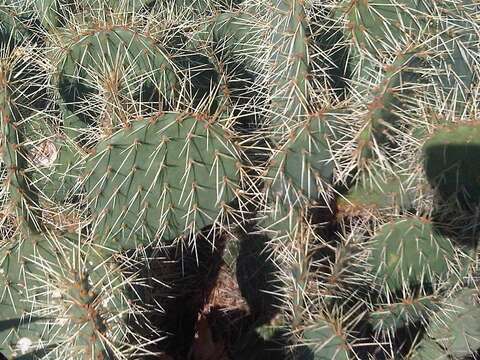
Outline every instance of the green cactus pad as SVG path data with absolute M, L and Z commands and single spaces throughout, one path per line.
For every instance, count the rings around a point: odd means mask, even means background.
M 420 30 L 417 15 L 421 10 L 425 11 L 424 5 L 414 0 L 403 0 L 399 1 L 391 0 L 381 0 L 373 2 L 365 1 L 359 1 L 351 2 L 346 0 L 340 2 L 339 13 L 344 13 L 348 21 L 346 28 L 347 35 L 355 44 L 358 48 L 368 50 L 370 53 L 377 54 L 386 49 L 393 51 L 403 44 L 407 43 L 410 34 Z M 413 12 L 415 9 L 417 13 Z
M 44 114 L 40 112 L 23 120 L 23 126 L 25 135 L 26 151 L 30 157 L 29 161 L 34 165 L 31 174 L 31 182 L 35 184 L 35 189 L 38 191 L 40 199 L 52 201 L 62 205 L 69 202 L 75 197 L 81 193 L 80 188 L 79 178 L 85 163 L 84 158 L 87 154 L 77 145 L 71 141 L 60 131 L 54 129 L 55 125 L 49 121 L 48 114 Z
M 474 297 L 477 295 L 475 290 L 464 289 L 450 301 L 447 301 L 452 308 L 452 312 L 446 311 L 441 313 L 443 321 L 433 321 L 427 332 L 439 344 L 443 347 L 450 356 L 457 358 L 468 356 L 476 352 L 480 347 L 480 309 L 474 301 Z
M 427 283 L 432 283 L 448 274 L 449 266 L 455 256 L 453 247 L 449 239 L 436 232 L 433 222 L 429 220 L 411 217 L 386 224 L 379 228 L 374 237 L 372 251 L 369 262 L 372 267 L 372 273 L 380 284 L 385 286 L 392 291 L 400 290 L 405 287 L 420 285 Z
M 480 21 L 478 0 L 259 0 L 0 0 L 0 359 L 76 360 L 211 357 L 225 356 L 237 360 L 344 360 L 349 359 L 470 360 L 480 354 L 478 259 L 477 242 L 480 199 L 480 148 L 476 149 L 480 91 Z M 233 289 L 244 301 L 217 298 Z M 225 320 L 233 323 L 220 335 Z
M 480 348 L 480 310 L 478 306 L 473 300 L 476 295 L 476 291 L 471 289 L 463 289 L 452 298 L 445 301 L 446 305 L 440 308 L 427 330 L 428 337 L 421 341 L 415 351 L 412 360 L 455 359 L 465 359 L 469 356 L 474 356 Z M 443 354 L 439 357 L 432 357 L 439 353 Z
M 167 113 L 158 117 L 133 122 L 130 128 L 123 129 L 99 144 L 96 149 L 96 155 L 87 162 L 86 188 L 90 199 L 90 209 L 97 214 L 96 232 L 99 236 L 118 240 L 122 246 L 136 242 L 147 243 L 157 236 L 172 240 L 188 231 L 194 233 L 204 227 L 214 223 L 219 215 L 224 214 L 226 204 L 236 198 L 240 176 L 238 152 L 227 131 L 208 119 L 197 118 L 187 114 Z
M 11 69 L 6 68 L 3 63 L 2 59 L 0 59 L 0 119 L 1 141 L 3 145 L 2 157 L 7 169 L 8 175 L 8 186 L 10 193 L 10 198 L 17 215 L 18 222 L 27 230 L 37 231 L 40 227 L 38 205 L 38 196 L 25 171 L 29 168 L 28 159 L 23 144 L 24 137 L 22 120 L 18 108 L 12 100 Z
M 217 14 L 206 24 L 205 28 L 194 35 L 196 39 L 210 43 L 220 43 L 235 56 L 240 58 L 248 64 L 253 65 L 257 59 L 260 48 L 260 39 L 264 34 L 262 28 L 258 26 L 258 22 L 251 14 L 241 11 L 236 12 L 224 12 Z
M 414 324 L 418 322 L 422 324 L 427 324 L 429 317 L 438 307 L 438 301 L 432 297 L 421 297 L 417 298 L 407 298 L 399 302 L 391 304 L 386 304 L 370 313 L 368 321 L 373 327 L 375 331 L 395 333 L 395 331 L 410 324 Z
M 107 258 L 99 258 L 96 251 L 88 251 L 87 246 L 79 245 L 86 239 L 78 239 L 78 235 L 60 234 L 42 234 L 0 249 L 0 283 L 2 290 L 0 298 L 0 352 L 9 357 L 49 352 L 55 358 L 83 359 L 112 358 L 112 347 L 118 353 L 127 351 L 124 346 L 127 314 L 136 314 L 135 299 L 129 297 L 130 286 L 134 285 L 134 280 L 123 275 L 123 269 Z
M 407 209 L 412 205 L 414 198 L 414 194 L 412 190 L 408 189 L 403 177 L 390 176 L 384 177 L 376 176 L 378 177 L 371 176 L 369 181 L 362 181 L 353 186 L 346 195 L 337 201 L 337 206 L 340 216 L 346 216 L 348 217 L 360 215 L 360 216 L 371 215 L 376 216 L 380 210 Z
M 104 102 L 112 108 L 108 111 L 108 116 L 112 117 L 111 124 L 102 124 L 113 127 L 127 121 L 121 117 L 121 109 L 133 100 L 145 102 L 156 94 L 161 98 L 169 98 L 172 94 L 177 85 L 177 77 L 167 54 L 153 40 L 142 34 L 120 27 L 108 29 L 87 31 L 75 36 L 70 34 L 71 40 L 66 35 L 63 41 L 67 43 L 59 45 L 67 51 L 61 50 L 63 58 L 58 67 L 58 86 L 66 108 L 72 113 L 67 115 L 66 127 L 79 128 L 78 120 L 70 118 L 72 114 L 79 117 L 86 124 L 102 121 L 96 118 L 99 109 L 93 109 L 87 102 L 93 100 L 94 95 L 100 93 L 105 97 Z
M 321 201 L 333 174 L 333 165 L 328 145 L 325 136 L 324 124 L 318 119 L 314 117 L 291 132 L 289 141 L 273 157 L 266 176 L 267 180 L 267 194 L 270 199 L 280 199 L 280 203 L 288 204 L 292 206 L 302 206 L 307 202 L 314 204 Z
M 53 28 L 61 25 L 66 20 L 63 15 L 61 8 L 61 0 L 35 0 L 33 3 L 33 8 L 35 12 L 43 26 L 47 29 Z
M 272 99 L 271 119 L 272 129 L 275 139 L 277 131 L 288 129 L 291 125 L 295 126 L 308 115 L 310 94 L 309 89 L 310 68 L 305 7 L 303 2 L 293 2 L 282 0 L 273 0 L 268 2 L 272 9 L 270 22 L 273 30 L 269 32 L 269 40 L 271 48 L 269 58 L 271 64 L 270 73 L 270 92 Z
M 433 341 L 429 339 L 423 339 L 420 344 L 417 348 L 408 358 L 410 360 L 449 360 L 451 359 L 448 354 L 446 354 L 443 348 Z
M 341 336 L 333 324 L 323 320 L 317 322 L 315 326 L 307 328 L 303 331 L 302 342 L 302 346 L 299 351 L 300 358 L 316 360 L 349 360 L 348 346 L 345 338 Z
M 397 53 L 407 48 L 411 48 L 413 44 L 420 45 L 417 52 L 436 53 L 442 56 L 433 56 L 425 62 L 418 62 L 420 68 L 431 66 L 436 70 L 430 72 L 436 84 L 436 90 L 441 89 L 455 104 L 458 109 L 462 109 L 476 77 L 472 64 L 476 61 L 472 55 L 478 52 L 478 46 L 475 40 L 476 36 L 471 16 L 476 10 L 475 5 L 468 2 L 444 2 L 440 3 L 433 0 L 422 1 L 406 0 L 381 0 L 376 2 L 364 1 L 342 1 L 338 9 L 338 16 L 346 16 L 345 36 L 351 40 L 354 46 L 352 64 L 356 69 L 361 78 L 367 73 L 373 59 L 381 60 L 392 53 Z M 456 93 L 451 95 L 452 89 Z
M 438 38 L 433 41 L 432 47 L 437 52 L 442 54 L 442 56 L 434 57 L 431 61 L 432 67 L 436 69 L 434 79 L 437 89 L 442 91 L 450 106 L 457 114 L 461 114 L 465 109 L 465 103 L 475 98 L 472 94 L 474 88 L 478 83 L 480 75 L 475 65 L 479 48 L 478 38 L 474 24 L 478 23 L 471 17 L 478 10 L 476 4 L 469 0 L 464 0 L 450 3 L 445 1 L 443 13 L 446 14 L 447 21 L 439 21 L 439 27 L 436 32 L 440 34 Z
M 424 166 L 427 177 L 432 186 L 437 189 L 440 196 L 445 200 L 454 197 L 459 200 L 465 205 L 474 206 L 480 202 L 480 123 L 475 121 L 454 124 L 440 128 L 426 141 L 423 147 L 424 155 Z
M 160 88 L 162 94 L 167 94 L 176 86 L 176 77 L 166 54 L 153 40 L 141 34 L 120 27 L 107 30 L 95 31 L 90 32 L 86 31 L 69 44 L 69 49 L 59 67 L 60 85 L 61 89 L 65 86 L 83 86 L 93 90 L 95 82 L 94 75 L 100 75 L 104 72 L 120 71 L 124 77 L 119 81 L 119 88 L 124 90 L 128 89 L 134 93 L 140 91 L 141 87 L 148 85 Z
M 392 129 L 398 121 L 398 115 L 399 109 L 406 109 L 406 101 L 401 99 L 400 95 L 408 95 L 404 89 L 408 89 L 409 83 L 416 76 L 406 69 L 415 59 L 415 53 L 413 52 L 398 53 L 393 61 L 382 69 L 382 74 L 380 80 L 378 75 L 375 70 L 375 78 L 371 81 L 364 79 L 356 87 L 359 92 L 363 93 L 372 100 L 367 104 L 365 114 L 362 120 L 364 124 L 361 130 L 357 136 L 359 163 L 359 167 L 363 168 L 374 155 L 373 144 L 384 144 L 391 138 L 393 133 Z M 379 85 L 373 87 L 365 85 L 371 83 Z M 372 75 L 365 75 L 366 79 Z
M 264 232 L 271 237 L 276 239 L 276 241 L 280 241 L 281 239 L 292 240 L 300 231 L 301 225 L 307 223 L 307 219 L 303 216 L 308 216 L 307 214 L 287 205 L 280 204 L 271 204 L 272 208 L 267 213 L 265 217 L 261 221 L 260 225 Z
M 55 350 L 59 355 L 66 352 L 74 359 L 113 359 L 112 346 L 119 352 L 122 346 L 115 341 L 117 336 L 123 341 L 121 334 L 111 332 L 117 322 L 122 322 L 122 316 L 117 316 L 122 311 L 116 308 L 113 313 L 103 303 L 107 297 L 97 292 L 106 290 L 97 283 L 91 284 L 92 280 L 88 271 L 81 273 L 71 270 L 56 280 L 52 287 L 57 297 L 44 305 L 57 306 L 57 314 L 53 310 L 52 315 L 56 315 L 55 329 L 58 333 L 56 340 L 68 344 L 68 348 L 59 348 Z M 118 296 L 121 283 L 111 284 L 107 291 L 111 291 L 107 298 L 114 298 Z M 62 340 L 65 336 L 74 336 L 74 341 Z M 126 303 L 122 309 L 125 313 L 128 309 Z
M 0 4 L 0 43 L 4 42 L 5 38 L 12 37 L 17 41 L 24 40 L 28 38 L 32 35 L 29 29 L 22 24 L 21 19 L 23 17 L 23 13 L 19 11 L 16 7 L 9 4 L 9 0 L 8 2 L 2 1 Z
M 40 171 L 34 176 L 38 179 L 36 185 L 41 192 L 42 196 L 59 204 L 65 203 L 73 200 L 80 192 L 80 178 L 85 162 L 83 158 L 84 156 L 81 150 L 74 145 L 61 140 L 57 140 L 49 143 L 50 151 L 55 152 L 52 156 L 54 158 L 53 162 Z
M 42 276 L 49 277 L 46 273 L 38 269 L 37 264 L 42 261 L 47 263 L 56 260 L 55 254 L 49 250 L 49 246 L 40 235 L 30 235 L 28 239 L 3 246 L 0 251 L 0 352 L 7 356 L 14 355 L 24 355 L 29 352 L 45 350 L 47 345 L 54 345 L 49 341 L 48 324 L 51 319 L 43 314 L 33 312 L 33 306 L 41 295 Z

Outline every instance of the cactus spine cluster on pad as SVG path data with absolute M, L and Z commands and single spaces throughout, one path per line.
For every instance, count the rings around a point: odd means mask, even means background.
M 480 357 L 477 238 L 479 232 L 480 180 L 479 113 L 480 93 L 480 7 L 475 1 L 397 0 L 197 0 L 134 0 L 104 1 L 0 0 L 0 359 L 191 359 L 354 359 L 465 360 Z

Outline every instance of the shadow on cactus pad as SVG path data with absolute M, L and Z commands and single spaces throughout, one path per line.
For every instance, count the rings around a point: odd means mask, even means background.
M 475 247 L 477 240 L 476 234 L 479 230 L 477 209 L 480 205 L 480 141 L 480 122 L 476 121 L 450 125 L 438 129 L 427 141 L 424 145 L 424 166 L 427 179 L 436 192 L 433 215 L 436 225 L 436 229 L 439 233 L 451 237 L 455 243 L 469 247 Z
M 424 148 L 425 161 L 424 163 L 426 175 L 431 185 L 437 190 L 438 194 L 443 201 L 452 200 L 456 200 L 464 209 L 472 209 L 477 207 L 480 203 L 480 125 L 477 121 L 460 125 L 456 124 L 440 129 L 425 143 Z
M 286 329 L 279 327 L 263 326 L 261 327 L 254 328 L 241 335 L 233 346 L 231 358 L 233 360 L 241 360 L 245 359 L 254 360 L 283 360 L 288 359 L 289 348 L 292 344 L 289 343 L 289 335 Z
M 251 313 L 257 321 L 266 322 L 276 315 L 280 302 L 280 298 L 275 294 L 279 281 L 276 277 L 276 270 L 272 255 L 272 249 L 268 246 L 266 237 L 250 235 L 246 235 L 240 243 L 236 269 L 236 274 L 241 293 L 247 302 Z

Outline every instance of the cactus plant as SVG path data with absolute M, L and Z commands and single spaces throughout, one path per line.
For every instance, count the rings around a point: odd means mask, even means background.
M 478 129 L 480 26 L 478 5 L 474 1 L 394 0 L 266 0 L 244 1 L 124 0 L 120 1 L 2 0 L 0 6 L 0 354 L 9 359 L 72 359 L 217 358 L 354 359 L 463 359 L 476 356 L 480 350 L 477 327 L 478 225 L 479 188 L 476 137 Z M 229 291 L 229 297 L 244 297 L 229 307 L 214 297 Z M 219 340 L 216 323 L 237 316 Z

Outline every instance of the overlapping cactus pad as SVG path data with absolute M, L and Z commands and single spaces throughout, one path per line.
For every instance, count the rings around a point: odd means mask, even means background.
M 480 358 L 480 309 L 478 245 L 480 230 L 480 6 L 477 1 L 457 0 L 0 0 L 0 359 L 100 360 L 153 359 L 176 360 L 471 360 Z

